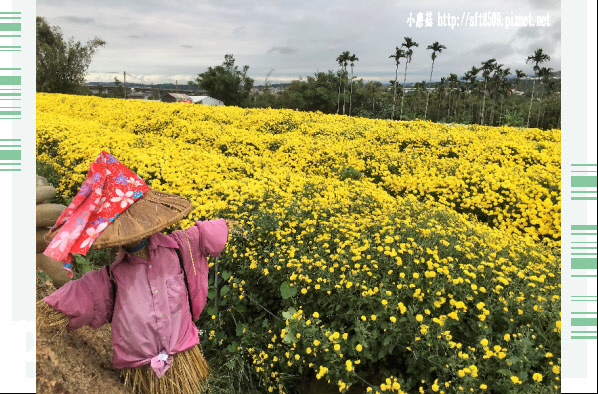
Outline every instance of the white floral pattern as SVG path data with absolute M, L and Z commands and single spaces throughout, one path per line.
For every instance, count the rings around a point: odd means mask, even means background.
M 136 199 L 150 189 L 138 176 L 108 153 L 103 151 L 90 166 L 87 177 L 80 190 L 68 207 L 59 217 L 52 230 L 58 229 L 58 233 L 43 253 L 47 256 L 64 263 L 64 268 L 69 271 L 68 276 L 72 277 L 71 264 L 73 252 L 85 255 L 93 243 L 107 226 L 118 217 L 121 212 L 133 203 Z M 112 174 L 118 174 L 128 182 L 119 184 Z
M 128 191 L 124 194 L 120 189 L 116 189 L 115 192 L 117 196 L 118 197 L 114 197 L 109 201 L 116 202 L 121 202 L 120 207 L 123 208 L 130 204 L 133 204 L 134 200 L 130 197 L 132 197 L 134 193 L 133 191 Z
M 88 237 L 81 243 L 81 247 L 86 247 L 87 245 L 91 246 L 95 240 L 106 227 L 109 223 L 105 222 L 100 224 L 97 228 L 89 228 L 85 231 Z
M 63 252 L 68 245 L 71 240 L 78 238 L 78 234 L 74 234 L 66 231 L 58 233 L 54 238 L 50 244 L 52 248 L 55 248 Z

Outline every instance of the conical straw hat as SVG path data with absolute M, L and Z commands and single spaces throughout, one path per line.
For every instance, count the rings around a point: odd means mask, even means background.
M 121 213 L 96 239 L 90 249 L 98 249 L 131 244 L 139 241 L 176 223 L 188 215 L 193 209 L 192 204 L 184 198 L 171 194 L 150 189 L 145 195 L 135 202 Z M 49 243 L 61 228 L 59 227 L 46 234 L 45 238 Z

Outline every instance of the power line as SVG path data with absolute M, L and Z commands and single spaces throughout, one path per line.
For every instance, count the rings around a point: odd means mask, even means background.
M 125 72 L 125 74 L 138 80 L 144 83 L 145 85 L 146 83 L 147 82 L 135 76 Z

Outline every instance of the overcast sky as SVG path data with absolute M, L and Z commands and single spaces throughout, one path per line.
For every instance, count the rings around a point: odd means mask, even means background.
M 317 71 L 338 70 L 336 59 L 342 51 L 349 51 L 358 57 L 354 71 L 356 77 L 385 83 L 394 79 L 395 63 L 389 57 L 407 36 L 419 44 L 408 67 L 407 82 L 428 81 L 432 54 L 426 47 L 436 41 L 446 46 L 435 62 L 433 81 L 454 72 L 460 77 L 473 66 L 491 58 L 511 69 L 520 69 L 533 76 L 532 66 L 524 60 L 540 47 L 552 58 L 542 66 L 560 70 L 561 43 L 560 0 L 536 0 L 475 1 L 469 0 L 436 1 L 344 0 L 313 1 L 261 0 L 216 0 L 167 2 L 151 0 L 102 0 L 37 0 L 37 15 L 45 17 L 51 25 L 60 26 L 64 35 L 84 43 L 97 36 L 108 42 L 94 57 L 89 69 L 88 81 L 113 81 L 115 76 L 122 80 L 123 71 L 137 78 L 127 77 L 128 82 L 162 83 L 169 82 L 183 84 L 205 71 L 207 67 L 222 64 L 225 54 L 232 52 L 240 69 L 247 64 L 255 85 L 263 84 L 265 76 L 273 69 L 270 78 L 271 82 L 286 81 L 311 75 Z M 488 12 L 501 19 L 502 27 L 471 27 L 471 19 L 477 12 Z M 523 23 L 522 17 L 530 17 L 535 25 L 542 16 L 551 25 L 543 27 L 505 27 L 506 22 Z M 439 27 L 439 16 L 450 14 L 462 25 L 464 15 L 469 26 Z M 417 15 L 421 11 L 423 18 L 430 11 L 432 26 L 416 27 Z M 399 76 L 404 70 L 404 63 L 400 63 Z

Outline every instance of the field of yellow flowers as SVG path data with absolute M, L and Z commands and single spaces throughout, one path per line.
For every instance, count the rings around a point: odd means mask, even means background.
M 66 199 L 75 195 L 85 177 L 90 162 L 105 149 L 146 180 L 152 188 L 186 196 L 196 207 L 185 224 L 218 217 L 236 218 L 248 232 L 248 238 L 232 237 L 220 261 L 219 295 L 210 290 L 208 306 L 198 322 L 207 356 L 225 353 L 248 360 L 264 392 L 295 392 L 318 380 L 331 392 L 559 392 L 560 378 L 560 131 L 434 124 L 430 122 L 397 122 L 282 110 L 197 106 L 37 93 L 37 160 L 52 164 L 62 179 L 58 190 Z

